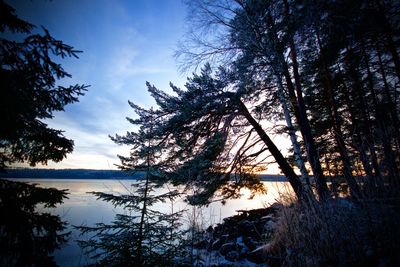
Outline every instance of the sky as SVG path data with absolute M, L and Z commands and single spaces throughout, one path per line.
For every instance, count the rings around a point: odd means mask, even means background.
M 182 88 L 186 80 L 186 76 L 180 73 L 173 55 L 185 32 L 186 5 L 180 0 L 53 0 L 6 0 L 7 3 L 15 8 L 18 17 L 38 26 L 37 31 L 42 32 L 39 26 L 44 26 L 53 37 L 82 51 L 78 59 L 57 60 L 73 78 L 61 80 L 60 85 L 83 84 L 90 85 L 87 92 L 78 102 L 65 107 L 65 112 L 57 112 L 52 120 L 45 121 L 52 128 L 64 130 L 67 138 L 75 140 L 74 152 L 60 163 L 49 162 L 47 166 L 37 167 L 60 168 L 114 169 L 119 162 L 117 154 L 127 155 L 129 147 L 120 146 L 113 143 L 108 136 L 134 130 L 133 126 L 126 121 L 126 117 L 135 117 L 134 113 L 128 104 L 128 100 L 145 107 L 154 105 L 145 85 L 146 80 L 160 89 L 169 90 L 169 81 Z
M 173 56 L 178 46 L 178 42 L 182 40 L 186 31 L 188 8 L 182 0 L 9 0 L 5 1 L 14 7 L 19 18 L 23 19 L 37 26 L 36 32 L 43 33 L 40 26 L 45 27 L 53 37 L 84 52 L 79 55 L 80 59 L 56 59 L 73 78 L 60 80 L 60 85 L 83 84 L 90 85 L 85 95 L 78 102 L 65 107 L 65 112 L 56 112 L 53 119 L 45 121 L 51 128 L 65 130 L 64 135 L 75 142 L 74 151 L 59 163 L 49 162 L 46 166 L 36 165 L 40 168 L 52 168 L 115 169 L 120 162 L 117 155 L 129 155 L 129 147 L 115 144 L 108 136 L 118 134 L 123 135 L 128 131 L 135 130 L 125 117 L 135 118 L 135 114 L 129 105 L 128 100 L 147 108 L 155 105 L 145 85 L 146 81 L 170 93 L 169 82 L 182 88 L 186 81 L 187 74 L 179 72 L 177 62 Z M 273 139 L 285 155 L 289 145 L 288 138 L 274 135 Z M 274 164 L 268 167 L 267 173 L 280 173 L 278 166 Z M 27 167 L 27 164 L 16 164 L 15 167 Z

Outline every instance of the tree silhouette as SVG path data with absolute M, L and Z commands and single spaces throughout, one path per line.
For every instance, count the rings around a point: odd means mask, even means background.
M 149 136 L 139 142 L 146 148 L 141 151 L 133 151 L 136 155 L 135 160 L 129 166 L 123 165 L 122 169 L 144 173 L 143 177 L 132 185 L 132 192 L 124 195 L 117 195 L 99 192 L 91 192 L 100 199 L 111 203 L 116 207 L 123 207 L 125 213 L 116 215 L 115 219 L 111 224 L 98 223 L 94 226 L 83 226 L 77 227 L 82 233 L 90 235 L 89 240 L 79 240 L 80 246 L 102 266 L 126 266 L 130 267 L 157 266 L 174 266 L 174 259 L 183 254 L 182 240 L 185 235 L 180 219 L 184 210 L 174 210 L 174 202 L 181 194 L 176 188 L 157 195 L 153 193 L 164 184 L 158 168 L 154 168 L 159 155 L 153 147 L 154 140 Z M 156 208 L 154 204 L 167 203 L 171 205 L 171 211 L 167 212 Z M 125 144 L 125 140 L 118 138 L 117 142 Z M 144 132 L 149 130 L 143 128 Z
M 224 1 L 197 0 L 191 1 L 189 9 L 193 11 L 190 21 L 191 29 L 177 55 L 186 67 L 196 66 L 211 60 L 214 66 L 223 66 L 238 77 L 228 86 L 241 86 L 247 89 L 242 96 L 243 100 L 253 99 L 252 114 L 258 109 L 267 120 L 285 119 L 288 126 L 284 129 L 275 126 L 274 133 L 290 135 L 294 154 L 290 161 L 301 170 L 303 161 L 307 159 L 306 165 L 312 171 L 318 199 L 330 199 L 325 175 L 341 177 L 353 198 L 361 198 L 364 194 L 375 193 L 396 194 L 399 184 L 399 103 L 398 98 L 400 74 L 398 13 L 400 9 L 398 1 L 314 1 L 305 3 L 285 0 L 259 1 L 244 1 L 240 0 Z M 307 184 L 306 172 L 302 169 L 302 180 Z
M 16 162 L 26 162 L 33 166 L 38 163 L 46 164 L 50 160 L 57 162 L 62 160 L 73 148 L 73 141 L 64 137 L 61 130 L 51 129 L 42 120 L 52 118 L 54 111 L 62 111 L 65 105 L 78 101 L 78 96 L 82 95 L 87 86 L 83 85 L 74 85 L 67 87 L 60 86 L 56 84 L 58 80 L 70 76 L 59 64 L 52 60 L 57 57 L 77 57 L 78 51 L 60 41 L 53 38 L 45 28 L 42 35 L 32 33 L 33 25 L 17 17 L 13 8 L 0 0 L 0 81 L 1 85 L 0 96 L 0 172 L 8 166 Z M 66 242 L 67 233 L 59 233 L 65 229 L 65 222 L 61 221 L 60 217 L 39 210 L 39 207 L 52 208 L 63 201 L 67 193 L 56 189 L 40 188 L 34 185 L 0 179 L 0 211 L 2 215 L 0 221 L 0 266 L 57 266 L 50 254 L 62 244 Z M 13 36 L 17 33 L 24 36 L 23 40 L 19 41 Z
M 34 185 L 24 183 L 5 180 L 0 180 L 0 212 L 2 215 L 0 219 L 0 266 L 57 266 L 52 258 L 49 254 L 66 242 L 69 234 L 65 232 L 60 234 L 60 232 L 65 230 L 66 223 L 61 221 L 60 217 L 46 212 L 41 212 L 37 210 L 37 206 L 41 205 L 45 208 L 53 208 L 58 204 L 62 203 L 67 194 L 65 190 L 61 191 L 56 189 L 41 188 Z
M 34 26 L 29 23 L 18 18 L 13 8 L 1 1 L 0 6 L 1 13 L 0 28 L 2 35 L 12 36 L 12 32 L 26 35 L 23 41 L 18 42 L 12 39 L 0 38 L 0 79 L 1 83 L 0 102 L 1 125 L 0 132 L 0 168 L 15 162 L 27 162 L 33 166 L 38 163 L 47 163 L 48 159 L 58 162 L 73 150 L 73 141 L 65 138 L 61 130 L 51 129 L 41 120 L 52 118 L 54 111 L 63 111 L 65 105 L 78 101 L 78 96 L 82 95 L 87 86 L 83 85 L 74 85 L 67 87 L 56 85 L 57 80 L 71 76 L 57 63 L 53 61 L 54 57 L 77 57 L 78 51 L 51 36 L 47 30 L 43 28 L 44 34 L 31 34 Z

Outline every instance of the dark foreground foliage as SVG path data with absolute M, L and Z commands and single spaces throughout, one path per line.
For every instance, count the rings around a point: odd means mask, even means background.
M 72 77 L 69 73 L 64 70 L 60 64 L 54 61 L 55 58 L 78 57 L 79 51 L 57 39 L 51 36 L 47 30 L 43 27 L 43 34 L 36 34 L 34 30 L 35 26 L 17 17 L 13 8 L 0 0 L 0 80 L 1 84 L 0 97 L 0 169 L 15 162 L 26 162 L 33 166 L 39 163 L 46 164 L 49 159 L 58 162 L 73 150 L 73 141 L 65 137 L 62 130 L 49 128 L 42 120 L 53 118 L 53 112 L 64 110 L 64 106 L 78 101 L 78 97 L 82 96 L 87 86 L 78 84 L 65 87 L 57 84 L 60 79 Z M 18 40 L 18 36 L 23 36 L 23 41 Z
M 35 33 L 35 26 L 17 17 L 14 8 L 0 0 L 0 126 L 0 171 L 16 162 L 26 162 L 33 166 L 39 163 L 45 164 L 50 160 L 58 162 L 73 150 L 73 141 L 66 138 L 61 130 L 49 128 L 43 120 L 53 118 L 53 112 L 64 110 L 64 106 L 78 101 L 78 97 L 82 95 L 87 86 L 78 84 L 65 87 L 57 84 L 60 79 L 71 77 L 54 58 L 77 57 L 79 51 L 55 38 L 43 27 L 43 34 Z M 28 184 L 0 179 L 0 266 L 57 266 L 50 255 L 66 241 L 68 233 L 59 233 L 65 229 L 65 224 L 59 217 L 46 212 L 40 212 L 41 208 L 52 208 L 63 201 L 67 193 L 56 189 L 45 189 Z
M 277 223 L 272 239 L 264 248 L 264 258 L 267 262 L 271 256 L 280 257 L 280 266 L 400 266 L 400 257 L 398 252 L 400 248 L 400 230 L 398 226 L 400 222 L 400 203 L 391 199 L 377 199 L 373 198 L 356 203 L 344 198 L 338 198 L 327 202 L 320 203 L 316 202 L 306 207 L 297 202 L 282 206 L 277 218 Z
M 399 203 L 386 199 L 372 199 L 362 202 L 355 202 L 347 198 L 338 198 L 325 202 L 315 202 L 306 206 L 296 200 L 291 195 L 281 198 L 282 202 L 263 209 L 240 211 L 240 214 L 224 219 L 222 223 L 198 233 L 198 240 L 193 245 L 195 249 L 188 266 L 246 266 L 252 264 L 275 267 L 284 266 L 302 266 L 306 267 L 333 266 L 399 266 L 400 262 L 399 249 L 400 228 L 398 226 L 400 222 Z
M 0 179 L 0 220 L 0 266 L 57 266 L 50 254 L 56 249 L 66 242 L 69 234 L 64 231 L 66 227 L 66 223 L 61 220 L 60 217 L 39 210 L 45 208 L 53 208 L 58 204 L 62 203 L 67 194 L 65 190 L 61 191 L 53 188 L 41 188 L 34 185 Z
M 182 211 L 176 211 L 173 207 L 173 202 L 180 194 L 176 191 L 167 191 L 163 194 L 159 195 L 152 194 L 156 184 L 150 183 L 148 179 L 144 181 L 139 181 L 132 185 L 132 193 L 125 195 L 116 195 L 97 192 L 91 192 L 98 197 L 98 199 L 112 203 L 116 207 L 122 207 L 125 212 L 116 215 L 114 221 L 108 224 L 104 223 L 98 223 L 93 226 L 77 226 L 84 238 L 79 240 L 79 244 L 84 250 L 95 262 L 94 266 L 125 266 L 129 267 L 152 266 L 173 266 L 175 258 L 179 258 L 184 252 L 182 245 L 184 234 L 181 221 Z M 167 213 L 154 209 L 153 205 L 157 203 L 166 203 L 170 205 L 171 211 Z
M 272 242 L 265 246 L 267 253 L 277 253 L 281 265 L 296 266 L 314 266 L 395 265 L 399 263 L 395 253 L 398 249 L 398 204 L 400 188 L 400 144 L 399 119 L 400 60 L 399 1 L 373 0 L 338 1 L 334 0 L 313 1 L 273 0 L 190 0 L 192 30 L 188 41 L 181 51 L 186 65 L 199 64 L 211 59 L 214 64 L 205 64 L 200 73 L 194 74 L 182 89 L 171 84 L 171 93 L 167 93 L 147 83 L 148 90 L 156 102 L 155 108 L 145 108 L 129 102 L 138 117 L 129 120 L 134 126 L 134 131 L 113 137 L 114 142 L 131 146 L 130 156 L 121 157 L 121 168 L 126 170 L 152 168 L 157 180 L 185 186 L 195 193 L 187 199 L 193 204 L 207 204 L 216 199 L 239 197 L 240 188 L 247 187 L 256 192 L 266 192 L 255 173 L 263 171 L 271 162 L 276 162 L 288 180 L 297 198 L 289 208 L 283 210 Z M 271 137 L 275 134 L 290 136 L 292 156 L 287 158 Z M 284 126 L 278 125 L 277 121 L 285 122 Z

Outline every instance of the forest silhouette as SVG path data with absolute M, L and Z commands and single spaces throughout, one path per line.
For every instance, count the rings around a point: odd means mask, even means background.
M 182 89 L 170 83 L 171 94 L 159 89 L 147 81 L 146 86 L 156 105 L 150 108 L 128 102 L 137 116 L 128 119 L 135 130 L 109 137 L 116 143 L 130 146 L 129 156 L 120 155 L 119 168 L 131 175 L 141 173 L 142 180 L 129 195 L 115 195 L 92 191 L 98 198 L 124 208 L 130 214 L 117 214 L 114 222 L 76 227 L 84 233 L 92 233 L 92 239 L 79 241 L 81 245 L 99 266 L 181 266 L 206 265 L 204 258 L 194 259 L 194 242 L 201 253 L 211 255 L 216 240 L 207 237 L 206 230 L 193 223 L 188 230 L 182 230 L 182 210 L 167 214 L 151 209 L 156 202 L 174 201 L 177 196 L 183 195 L 189 204 L 199 206 L 240 197 L 240 190 L 247 187 L 254 194 L 265 194 L 266 190 L 259 176 L 272 162 L 277 164 L 295 193 L 282 199 L 279 208 L 267 209 L 273 217 L 266 240 L 237 245 L 237 233 L 233 233 L 223 241 L 219 238 L 218 254 L 233 264 L 248 261 L 280 266 L 393 266 L 399 265 L 400 211 L 400 127 L 399 123 L 400 57 L 399 1 L 381 0 L 333 1 L 302 2 L 285 0 L 215 1 L 197 0 L 187 4 L 191 15 L 187 18 L 190 30 L 177 49 L 176 57 L 183 70 L 196 69 Z M 15 162 L 26 162 L 32 165 L 61 160 L 73 150 L 73 141 L 65 138 L 61 130 L 50 129 L 42 120 L 52 118 L 55 111 L 63 111 L 65 105 L 77 102 L 88 85 L 57 86 L 56 81 L 70 75 L 54 61 L 53 57 L 76 57 L 80 51 L 53 38 L 44 27 L 42 35 L 30 33 L 34 26 L 18 18 L 13 8 L 1 1 L 1 33 L 22 33 L 27 36 L 21 43 L 1 38 L 1 98 L 0 167 L 4 169 Z M 10 216 L 1 220 L 2 260 L 6 266 L 38 266 L 55 264 L 48 255 L 66 241 L 65 224 L 56 216 L 36 213 L 35 206 L 40 203 L 53 207 L 66 196 L 66 192 L 1 179 L 1 212 Z M 274 142 L 273 135 L 288 136 L 291 148 L 287 155 Z M 168 184 L 185 189 L 183 193 L 173 190 L 163 195 L 153 195 L 154 189 Z M 238 224 L 250 224 L 249 213 L 244 212 Z M 21 239 L 20 235 L 32 237 L 28 240 Z M 12 228 L 20 221 L 20 228 Z

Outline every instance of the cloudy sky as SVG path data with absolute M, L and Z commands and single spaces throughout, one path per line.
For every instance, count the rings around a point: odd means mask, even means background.
M 173 55 L 179 41 L 185 32 L 186 7 L 181 0 L 67 0 L 17 0 L 6 0 L 6 2 L 15 8 L 19 17 L 38 26 L 43 26 L 48 29 L 52 36 L 83 51 L 79 59 L 58 60 L 73 78 L 62 81 L 63 84 L 86 84 L 91 85 L 86 95 L 80 98 L 80 102 L 67 106 L 64 112 L 56 113 L 54 119 L 46 122 L 53 128 L 65 130 L 65 135 L 75 141 L 75 150 L 65 160 L 57 164 L 50 162 L 48 168 L 76 168 L 115 169 L 114 164 L 119 162 L 116 154 L 127 154 L 128 148 L 119 146 L 110 141 L 107 135 L 122 134 L 133 128 L 124 118 L 135 116 L 128 104 L 128 100 L 146 107 L 154 104 L 146 89 L 145 82 L 148 81 L 161 89 L 168 89 L 170 81 L 179 86 L 183 85 L 186 80 L 185 76 L 179 73 Z

